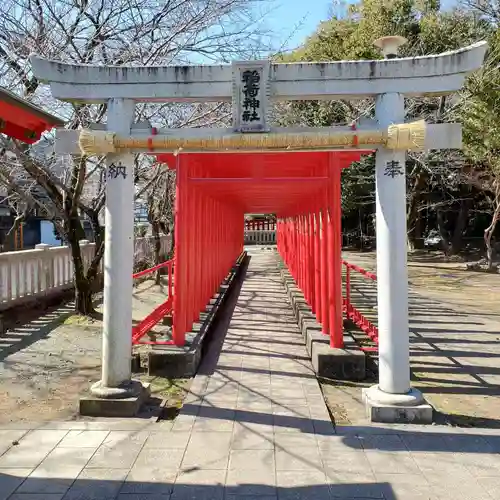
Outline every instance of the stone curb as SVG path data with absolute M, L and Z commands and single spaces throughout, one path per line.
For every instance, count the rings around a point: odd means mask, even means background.
M 186 334 L 186 345 L 182 347 L 155 345 L 148 354 L 148 375 L 159 375 L 169 378 L 192 378 L 196 373 L 202 357 L 204 345 L 209 338 L 219 311 L 225 303 L 234 285 L 236 279 L 240 276 L 242 268 L 247 261 L 247 252 L 244 251 L 231 269 L 230 273 L 221 285 L 218 293 L 213 296 L 206 308 L 205 312 L 200 315 L 201 322 L 194 324 L 191 331 Z
M 366 355 L 359 347 L 352 336 L 344 332 L 344 349 L 331 348 L 329 344 L 329 337 L 321 332 L 321 326 L 317 321 L 301 290 L 297 286 L 293 278 L 283 262 L 279 262 L 280 275 L 288 296 L 308 353 L 311 358 L 314 370 L 319 377 L 343 380 L 359 381 L 364 379 L 366 375 Z

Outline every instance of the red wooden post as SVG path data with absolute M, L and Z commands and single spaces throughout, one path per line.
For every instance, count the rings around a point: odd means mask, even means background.
M 186 158 L 187 176 L 186 183 L 188 191 L 186 206 L 188 207 L 187 212 L 187 221 L 188 249 L 187 253 L 188 257 L 187 267 L 186 271 L 187 275 L 187 286 L 188 292 L 185 298 L 188 312 L 187 319 L 187 323 L 186 327 L 188 332 L 190 330 L 195 319 L 196 302 L 195 295 L 192 291 L 193 286 L 198 286 L 197 280 L 198 278 L 196 271 L 195 255 L 196 249 L 195 235 L 197 222 L 195 216 L 195 197 L 192 193 L 192 187 L 190 184 L 190 170 L 191 164 Z
M 167 268 L 168 270 L 168 298 L 171 299 L 173 298 L 173 272 L 174 260 L 171 260 Z
M 320 241 L 321 245 L 320 249 L 321 269 L 321 284 L 320 288 L 321 292 L 321 309 L 322 315 L 321 317 L 322 331 L 325 335 L 329 333 L 328 295 L 328 274 L 327 249 L 327 237 L 326 210 L 324 207 L 321 212 L 321 217 L 320 226 L 321 236 Z
M 303 291 L 305 299 L 309 304 L 310 296 L 309 290 L 310 282 L 309 284 L 308 253 L 308 231 L 306 215 L 303 214 L 301 217 L 302 222 L 303 234 L 302 246 L 303 252 Z
M 175 279 L 173 309 L 173 323 L 172 334 L 175 345 L 182 346 L 185 344 L 185 337 L 187 320 L 186 317 L 186 305 L 184 299 L 186 295 L 187 276 L 186 271 L 186 202 L 186 167 L 181 160 L 182 156 L 177 156 L 177 163 L 176 185 L 175 216 L 175 249 L 174 253 L 175 257 Z
M 304 264 L 305 262 L 303 250 L 303 224 L 302 215 L 297 215 L 298 241 L 299 265 L 299 288 L 302 292 L 304 289 Z
M 342 222 L 341 211 L 341 167 L 338 161 L 334 161 L 333 155 L 330 155 L 330 194 L 329 198 L 330 216 L 330 222 L 329 226 L 330 230 L 330 266 L 333 270 L 330 274 L 330 346 L 341 349 L 344 345 L 343 332 L 342 291 L 342 270 L 341 255 L 342 243 L 341 226 Z
M 316 310 L 315 305 L 315 276 L 314 253 L 314 244 L 313 223 L 313 219 L 312 214 L 308 212 L 306 215 L 307 233 L 307 260 L 308 284 L 309 293 L 308 302 L 311 307 L 313 314 Z
M 320 250 L 320 222 L 319 211 L 315 211 L 314 216 L 314 254 L 315 276 L 315 294 L 316 318 L 319 323 L 323 322 L 322 321 L 321 284 L 321 273 Z

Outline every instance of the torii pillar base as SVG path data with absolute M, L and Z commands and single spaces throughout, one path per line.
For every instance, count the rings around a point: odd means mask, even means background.
M 377 384 L 362 391 L 363 402 L 364 401 L 368 416 L 371 422 L 384 423 L 417 424 L 431 424 L 433 420 L 433 408 L 425 400 L 421 392 L 413 388 L 407 394 L 390 394 L 381 390 Z
M 150 386 L 135 380 L 132 380 L 120 387 L 113 388 L 103 387 L 100 381 L 92 386 L 91 395 L 80 399 L 79 408 L 79 412 L 81 416 L 102 417 L 117 417 L 124 418 L 137 416 L 141 407 L 150 397 Z

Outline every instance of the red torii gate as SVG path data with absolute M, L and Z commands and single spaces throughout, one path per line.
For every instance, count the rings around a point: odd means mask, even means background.
M 196 322 L 243 249 L 245 213 L 275 213 L 278 218 L 278 250 L 322 326 L 323 333 L 330 335 L 330 346 L 339 348 L 343 346 L 343 328 L 341 282 L 341 170 L 371 151 L 357 150 L 338 151 L 292 152 L 255 152 L 158 154 L 157 159 L 176 171 L 175 270 L 175 288 L 173 308 L 173 343 L 180 346 L 185 344 L 185 335 Z

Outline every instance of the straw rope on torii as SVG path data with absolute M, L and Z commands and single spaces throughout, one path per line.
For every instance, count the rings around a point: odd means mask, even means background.
M 338 131 L 326 129 L 323 131 L 283 133 L 230 133 L 218 137 L 211 136 L 208 129 L 207 136 L 186 138 L 156 135 L 148 137 L 122 137 L 112 132 L 86 129 L 80 130 L 78 142 L 82 154 L 89 156 L 114 153 L 121 151 L 142 149 L 152 151 L 158 149 L 176 151 L 220 151 L 243 150 L 303 150 L 349 148 L 355 148 L 358 144 L 369 145 L 384 145 L 388 150 L 401 151 L 418 151 L 424 149 L 426 130 L 425 120 L 404 124 L 396 124 L 389 126 L 387 130 L 347 130 Z

